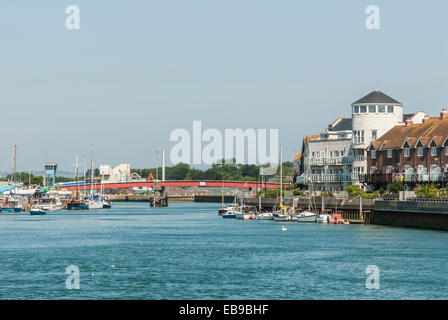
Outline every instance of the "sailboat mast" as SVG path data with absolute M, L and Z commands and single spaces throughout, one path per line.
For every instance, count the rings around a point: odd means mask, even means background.
M 282 166 L 282 144 L 280 144 L 280 202 L 282 205 L 283 195 L 283 179 L 282 175 L 283 173 Z
M 17 145 L 14 145 L 13 158 L 12 172 L 11 177 L 12 184 L 14 184 L 14 179 L 16 168 L 16 153 Z
M 78 158 L 78 154 L 76 157 L 75 171 L 76 179 L 76 200 L 79 200 L 79 171 Z
M 90 195 L 93 196 L 93 184 L 94 172 L 93 174 L 94 166 L 94 155 L 93 146 L 92 144 L 91 151 L 91 164 L 90 181 Z

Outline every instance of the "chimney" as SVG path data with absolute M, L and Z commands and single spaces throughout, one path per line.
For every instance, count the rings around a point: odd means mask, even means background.
M 446 108 L 442 108 L 442 112 L 440 114 L 440 119 L 443 120 L 446 118 L 448 118 L 448 112 Z
M 405 127 L 407 127 L 413 124 L 413 120 L 409 119 L 408 118 L 405 122 Z

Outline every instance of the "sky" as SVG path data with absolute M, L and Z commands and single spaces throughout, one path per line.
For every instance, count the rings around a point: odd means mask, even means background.
M 169 152 L 174 143 L 170 141 L 170 133 L 177 128 L 184 128 L 191 132 L 193 120 L 201 120 L 203 129 L 250 128 L 279 129 L 279 138 L 283 146 L 284 160 L 291 160 L 300 149 L 303 135 L 319 133 L 338 116 L 350 116 L 350 104 L 375 89 L 379 89 L 403 103 L 406 113 L 423 110 L 433 116 L 438 115 L 442 107 L 448 107 L 448 34 L 448 1 L 371 0 L 321 1 L 265 0 L 132 0 L 126 1 L 104 0 L 60 0 L 24 1 L 2 0 L 0 4 L 0 96 L 2 138 L 0 142 L 0 172 L 11 170 L 13 144 L 18 144 L 18 170 L 40 171 L 45 161 L 57 162 L 61 170 L 72 171 L 76 155 L 89 161 L 91 144 L 95 146 L 95 163 L 116 165 L 125 161 L 135 168 L 150 167 L 160 163 L 160 151 L 163 147 Z M 80 10 L 80 30 L 68 30 L 65 25 L 67 5 L 76 4 Z M 380 30 L 368 30 L 365 25 L 367 6 L 372 4 L 380 8 Z

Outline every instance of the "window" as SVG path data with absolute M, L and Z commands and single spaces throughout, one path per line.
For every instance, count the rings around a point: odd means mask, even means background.
M 386 170 L 386 174 L 392 173 L 390 172 L 393 170 L 393 166 L 387 166 Z
M 376 150 L 371 150 L 371 159 L 376 159 Z
M 393 113 L 394 111 L 394 106 L 386 106 L 387 108 L 387 113 Z
M 448 146 L 446 146 L 445 149 L 445 155 L 448 155 Z
M 432 147 L 431 150 L 431 155 L 433 156 L 437 156 L 437 147 Z
M 359 113 L 359 106 L 354 106 L 354 113 L 356 113 L 354 114 Z
M 392 150 L 387 150 L 387 158 L 392 158 Z
M 406 157 L 410 157 L 410 148 L 405 148 L 404 151 L 404 156 Z
M 430 172 L 434 173 L 438 171 L 438 166 L 436 165 L 431 165 L 430 168 Z
M 418 150 L 418 156 L 422 157 L 424 155 L 423 148 L 424 147 L 419 147 Z
M 316 157 L 315 156 L 315 152 L 312 152 L 312 158 Z
M 378 108 L 378 112 L 381 113 L 385 113 L 386 111 L 385 110 L 385 106 L 379 105 Z
M 365 106 L 360 106 L 360 113 L 366 113 L 367 111 L 367 107 Z
M 354 131 L 354 135 L 353 140 L 355 144 L 364 143 L 364 131 L 362 131 L 356 130 L 358 131 Z
M 372 130 L 372 141 L 377 140 L 377 130 Z
M 335 151 L 335 153 L 334 151 L 335 157 L 339 157 L 339 151 Z
M 373 165 L 370 169 L 370 173 L 376 173 L 374 172 L 378 169 L 374 166 Z
M 369 113 L 376 113 L 376 105 L 369 105 L 368 109 L 369 107 Z
M 409 172 L 407 171 L 411 168 L 410 167 L 409 165 L 405 165 L 404 167 L 404 171 L 407 172 Z

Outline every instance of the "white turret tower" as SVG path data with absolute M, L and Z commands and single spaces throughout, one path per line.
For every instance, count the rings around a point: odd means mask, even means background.
M 359 175 L 367 173 L 366 149 L 370 142 L 376 140 L 396 125 L 403 123 L 403 105 L 399 102 L 378 90 L 375 90 L 352 104 L 352 150 L 354 158 L 352 173 L 352 182 L 355 183 L 359 182 Z

